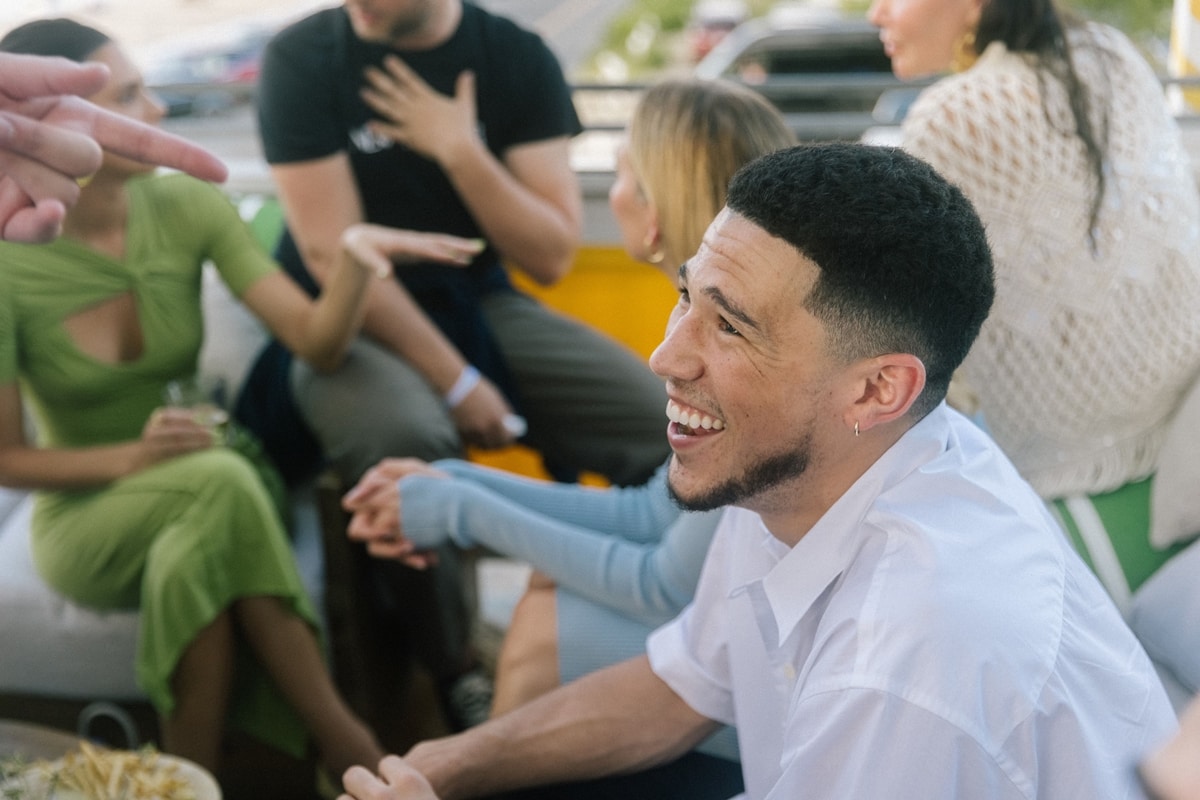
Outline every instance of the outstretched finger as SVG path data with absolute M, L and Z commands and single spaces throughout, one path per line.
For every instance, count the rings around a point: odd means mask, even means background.
M 111 152 L 143 162 L 180 170 L 202 180 L 222 182 L 228 177 L 228 168 L 219 158 L 205 149 L 183 138 L 146 124 L 104 110 L 96 109 L 97 113 L 92 129 L 93 136 L 100 145 Z

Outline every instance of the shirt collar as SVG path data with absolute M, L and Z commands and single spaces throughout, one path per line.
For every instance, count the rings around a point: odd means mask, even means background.
M 943 403 L 909 430 L 865 472 L 834 504 L 796 545 L 782 554 L 778 562 L 761 581 L 766 598 L 774 618 L 778 641 L 770 644 L 780 646 L 826 588 L 845 571 L 861 547 L 869 528 L 863 521 L 879 499 L 907 476 L 944 452 L 951 442 L 949 411 Z

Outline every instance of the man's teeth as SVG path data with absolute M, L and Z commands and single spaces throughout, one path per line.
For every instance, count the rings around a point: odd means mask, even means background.
M 719 431 L 726 427 L 723 421 L 695 411 L 687 411 L 673 401 L 669 401 L 667 407 L 667 416 L 674 423 L 695 429 L 714 430 Z

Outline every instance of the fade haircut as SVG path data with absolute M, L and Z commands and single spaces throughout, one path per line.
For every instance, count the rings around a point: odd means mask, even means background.
M 728 188 L 727 205 L 732 211 L 788 243 L 817 265 L 820 274 L 804 306 L 827 327 L 835 356 L 847 362 L 890 353 L 909 353 L 921 359 L 927 371 L 926 386 L 910 412 L 919 420 L 944 398 L 952 373 L 964 359 L 990 309 L 994 294 L 992 261 L 983 225 L 966 197 L 922 161 L 898 149 L 846 143 L 800 145 L 767 155 L 740 169 Z

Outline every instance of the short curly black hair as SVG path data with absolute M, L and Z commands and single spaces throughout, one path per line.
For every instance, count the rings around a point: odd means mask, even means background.
M 828 327 L 836 355 L 847 361 L 901 351 L 918 357 L 926 367 L 926 387 L 911 411 L 919 419 L 943 400 L 952 374 L 966 356 L 993 302 L 994 289 L 992 259 L 983 225 L 967 197 L 924 162 L 898 149 L 848 143 L 804 144 L 761 157 L 736 173 L 726 197 L 729 209 L 788 243 L 817 265 L 820 275 L 804 305 Z

